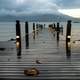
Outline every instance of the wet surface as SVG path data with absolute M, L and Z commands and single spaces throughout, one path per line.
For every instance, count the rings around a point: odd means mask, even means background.
M 75 80 L 80 79 L 80 54 L 78 53 L 71 53 L 71 58 L 68 59 L 66 56 L 66 48 L 65 43 L 66 45 L 65 41 L 62 41 L 60 40 L 57 46 L 56 36 L 55 34 L 55 38 L 52 33 L 48 32 L 48 29 L 44 29 L 44 30 L 41 31 L 43 32 L 39 32 L 39 33 L 36 37 L 34 41 L 30 35 L 30 39 L 29 43 L 30 41 L 29 49 L 25 49 L 25 39 L 22 39 L 22 54 L 20 59 L 17 58 L 17 55 L 16 50 L 14 45 L 14 50 L 9 50 L 8 52 L 8 50 L 4 52 L 1 54 L 0 55 L 0 78 L 6 79 L 10 80 L 9 79 L 13 80 L 12 79 L 18 80 L 16 79 L 20 80 L 24 79 L 25 80 L 29 79 L 32 80 L 42 80 L 40 79 L 49 80 L 57 80 L 62 79 L 60 80 L 65 80 L 69 79 L 68 80 L 72 79 Z M 30 69 L 31 68 L 37 68 L 39 71 L 40 72 L 38 76 L 34 77 L 25 76 L 24 74 L 24 70 L 26 69 Z M 36 61 L 41 63 L 42 64 L 37 64 Z

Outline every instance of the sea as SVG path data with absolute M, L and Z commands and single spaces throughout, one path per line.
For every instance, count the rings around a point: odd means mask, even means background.
M 15 39 L 16 37 L 16 22 L 0 22 L 0 41 L 7 41 L 11 39 L 11 38 Z M 71 32 L 71 40 L 80 40 L 80 23 L 72 23 Z M 60 26 L 62 25 L 64 29 L 63 31 L 63 35 L 62 36 L 65 41 L 66 37 L 65 39 L 66 35 L 66 32 L 67 22 L 62 22 L 61 21 Z M 23 38 L 25 35 L 25 23 L 23 22 L 19 23 L 21 24 L 21 37 Z M 49 24 L 55 24 L 53 23 L 57 24 L 54 22 L 35 22 L 35 24 L 45 24 L 45 27 L 48 28 Z M 33 22 L 30 22 L 28 23 L 29 27 L 29 33 L 31 33 L 33 28 Z

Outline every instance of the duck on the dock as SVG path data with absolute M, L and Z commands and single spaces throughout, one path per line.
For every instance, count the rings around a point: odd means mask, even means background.
M 40 64 L 42 63 L 38 60 L 36 60 L 37 65 L 38 64 Z

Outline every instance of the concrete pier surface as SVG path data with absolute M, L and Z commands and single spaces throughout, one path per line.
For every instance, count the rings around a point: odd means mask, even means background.
M 0 79 L 5 80 L 80 80 L 80 57 L 79 48 L 75 49 L 77 50 L 72 50 L 71 55 L 71 57 L 69 58 L 67 58 L 66 53 L 66 43 L 60 36 L 60 41 L 56 41 L 56 32 L 53 33 L 49 32 L 47 28 L 46 28 L 41 31 L 39 31 L 39 34 L 35 36 L 35 41 L 32 37 L 32 34 L 30 34 L 29 39 L 29 47 L 27 50 L 25 47 L 25 36 L 23 37 L 21 41 L 22 41 L 22 49 L 21 58 L 18 58 L 17 55 L 15 44 L 14 47 L 12 49 L 3 51 L 0 51 Z M 25 68 L 26 69 L 30 69 L 28 68 L 37 68 L 39 71 L 39 75 L 38 75 L 35 77 L 26 76 L 24 73 Z M 39 61 L 40 63 L 40 64 L 36 62 Z M 55 37 L 54 35 L 55 33 Z M 60 35 L 61 37 L 61 34 Z

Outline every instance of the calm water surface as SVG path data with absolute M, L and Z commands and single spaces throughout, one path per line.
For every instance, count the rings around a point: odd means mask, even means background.
M 0 22 L 0 41 L 6 41 L 12 38 L 16 39 L 15 38 L 16 36 L 16 26 L 15 28 L 16 23 L 14 22 Z M 71 40 L 80 40 L 80 23 L 72 23 L 72 27 L 71 36 Z M 21 31 L 22 37 L 25 36 L 25 23 L 21 22 L 20 25 L 21 23 Z M 63 36 L 62 36 L 65 41 L 66 31 L 66 27 L 67 23 L 62 23 L 64 22 L 61 23 L 59 24 L 64 26 L 64 31 Z M 33 32 L 32 31 L 33 22 L 29 22 L 29 33 Z M 46 24 L 45 22 L 46 26 L 47 28 L 49 24 L 52 24 L 52 22 L 46 22 Z M 44 24 L 42 21 L 41 24 Z M 38 23 L 39 23 L 39 22 L 38 21 Z

